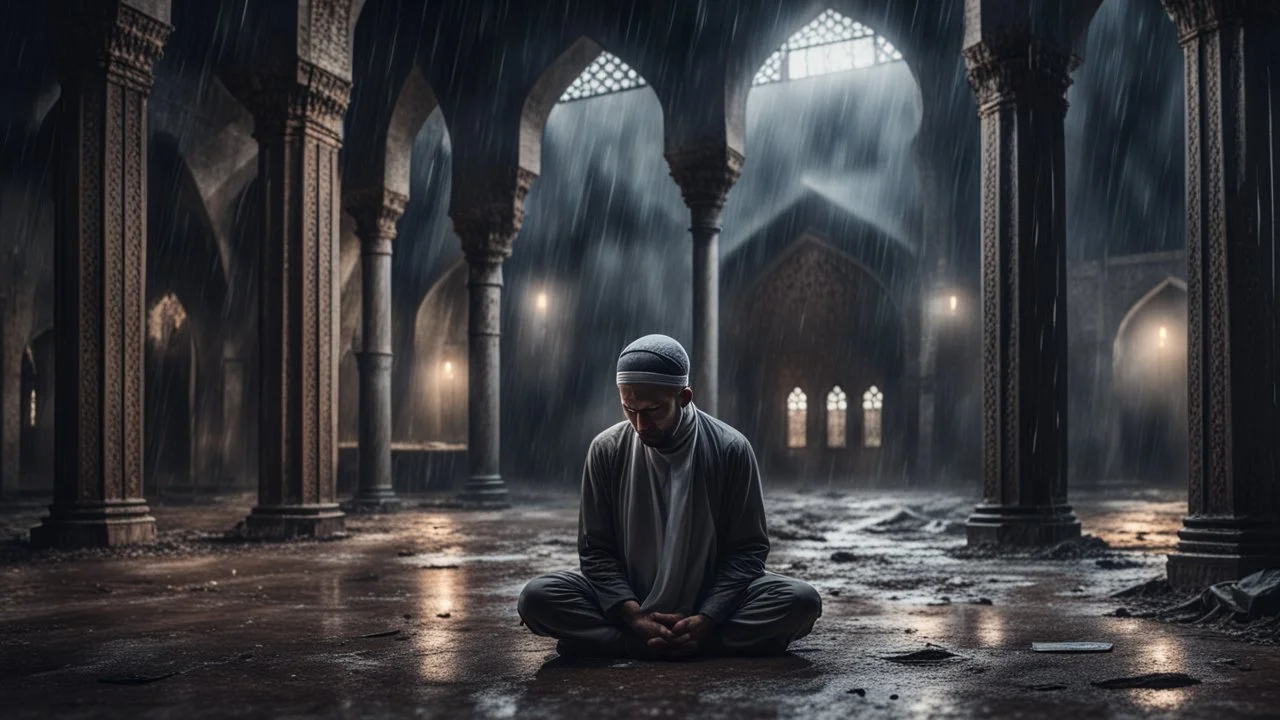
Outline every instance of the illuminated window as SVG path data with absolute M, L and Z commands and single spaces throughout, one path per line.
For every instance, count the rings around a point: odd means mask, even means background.
M 883 395 L 874 384 L 863 394 L 864 426 L 863 440 L 865 448 L 880 448 L 882 441 L 882 417 Z
M 846 448 L 847 395 L 839 386 L 835 386 L 828 394 L 826 403 L 827 419 L 827 446 L 831 448 Z
M 788 437 L 788 448 L 806 448 L 807 397 L 801 388 L 797 387 L 792 390 L 787 399 Z
M 646 81 L 632 68 L 617 57 L 607 52 L 602 52 L 573 82 L 560 97 L 559 102 L 566 102 L 638 88 L 647 85 Z
M 34 387 L 30 392 L 29 396 L 28 423 L 29 427 L 35 427 L 37 420 L 37 395 Z
M 902 60 L 902 55 L 889 41 L 867 26 L 828 9 L 792 36 L 766 60 L 754 78 L 753 84 L 760 85 L 870 67 Z
M 902 54 L 885 38 L 872 29 L 829 8 L 793 35 L 765 60 L 752 81 L 754 86 L 871 67 L 903 60 Z M 569 102 L 643 87 L 648 84 L 640 74 L 617 57 L 603 51 L 573 82 L 559 98 L 559 102 Z
M 154 305 L 149 314 L 148 325 L 148 333 L 153 342 L 160 346 L 167 345 L 172 338 L 184 325 L 187 315 L 181 303 L 173 293 L 169 293 L 162 298 Z

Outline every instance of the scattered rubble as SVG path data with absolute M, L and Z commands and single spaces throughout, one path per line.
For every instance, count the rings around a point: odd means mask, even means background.
M 949 661 L 960 656 L 939 646 L 931 645 L 925 649 L 908 653 L 883 657 L 882 659 L 896 663 L 908 665 L 932 665 Z

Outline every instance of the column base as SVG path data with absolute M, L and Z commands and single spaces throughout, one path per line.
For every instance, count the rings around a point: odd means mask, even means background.
M 509 507 L 508 494 L 505 484 L 499 475 L 490 476 L 469 476 L 459 499 L 468 504 L 497 509 Z
M 66 549 L 113 547 L 127 545 L 153 543 L 156 539 L 155 522 L 144 499 L 63 506 L 49 505 L 50 515 L 42 519 L 42 524 L 30 530 L 31 544 L 36 547 Z
M 366 490 L 358 490 L 346 506 L 347 511 L 358 512 L 377 513 L 392 512 L 399 510 L 401 506 L 401 499 L 397 496 L 392 488 L 374 488 Z
M 249 538 L 264 540 L 285 540 L 300 537 L 322 538 L 342 532 L 345 527 L 345 515 L 337 504 L 322 504 L 318 505 L 278 506 L 255 506 L 245 521 L 245 532 Z
M 1176 552 L 1169 555 L 1167 565 L 1168 581 L 1173 588 L 1180 591 L 1198 591 L 1216 583 L 1237 580 L 1260 570 L 1280 566 L 1280 528 L 1274 520 L 1260 520 L 1237 518 L 1203 518 L 1189 517 L 1184 519 L 1184 528 L 1178 533 L 1180 541 Z
M 1080 524 L 1068 505 L 1035 506 L 978 505 L 966 524 L 967 542 L 969 546 L 994 544 L 1020 546 L 1050 545 L 1081 537 Z

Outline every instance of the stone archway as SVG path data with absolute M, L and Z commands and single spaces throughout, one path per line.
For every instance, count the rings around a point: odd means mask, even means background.
M 1123 477 L 1153 482 L 1182 483 L 1187 471 L 1187 295 L 1185 282 L 1171 277 L 1157 284 L 1131 307 L 1119 325 L 1114 341 L 1113 360 L 1113 386 L 1116 403 L 1116 432 L 1112 434 L 1114 467 Z

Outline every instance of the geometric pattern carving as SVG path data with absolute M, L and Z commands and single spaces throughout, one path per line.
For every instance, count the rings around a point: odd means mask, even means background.
M 1280 4 L 1258 0 L 1164 0 L 1166 10 L 1177 26 L 1186 61 L 1188 329 L 1189 514 L 1180 533 L 1179 553 L 1169 557 L 1169 579 L 1176 586 L 1189 590 L 1280 564 L 1280 494 L 1274 481 L 1276 468 L 1275 438 L 1280 422 L 1270 392 L 1258 393 L 1258 387 L 1272 387 L 1280 364 L 1275 288 L 1272 276 L 1280 199 L 1274 154 L 1257 149 L 1276 146 L 1280 133 L 1273 120 L 1270 85 L 1276 38 L 1280 31 Z
M 147 96 L 153 82 L 152 68 L 172 27 L 125 4 L 102 2 L 89 4 L 56 3 L 53 40 L 63 81 L 63 105 L 75 109 L 62 131 L 55 261 L 56 380 L 60 406 L 69 410 L 55 415 L 55 502 L 42 526 L 32 531 L 33 543 L 55 546 L 113 545 L 154 539 L 154 523 L 142 498 L 143 448 L 142 386 L 145 331 L 144 289 L 146 196 Z
M 829 8 L 793 35 L 766 60 L 755 76 L 753 86 L 869 67 L 903 60 L 902 54 L 885 38 L 876 34 L 874 30 Z
M 887 39 L 871 28 L 828 8 L 794 34 L 766 59 L 753 78 L 753 86 L 812 77 L 903 61 L 902 53 Z M 571 84 L 559 98 L 559 103 L 569 102 L 646 87 L 647 82 L 638 72 L 616 56 L 606 51 L 601 53 Z
M 1066 383 L 1066 306 L 1056 289 L 1066 287 L 1063 136 L 1070 73 L 1079 61 L 1068 51 L 1036 37 L 1025 26 L 1015 25 L 993 30 L 963 51 L 981 119 L 981 252 L 983 399 L 983 501 L 968 524 L 969 542 L 1050 543 L 1079 534 L 1079 526 L 1066 503 L 1067 388 Z
M 559 102 L 568 102 L 643 87 L 648 84 L 636 71 L 616 56 L 606 51 L 601 53 L 571 84 L 559 98 Z

